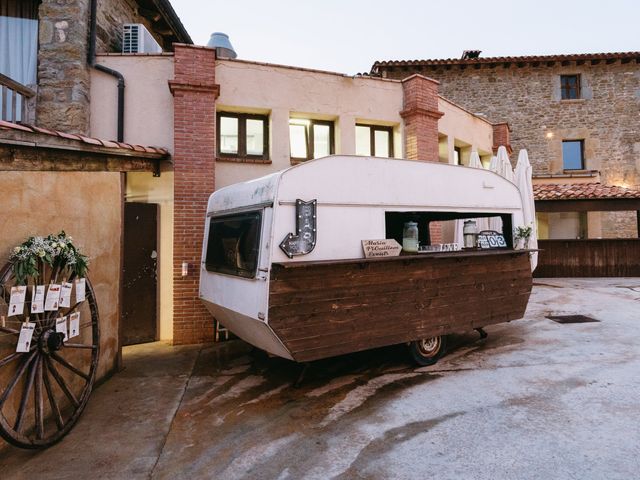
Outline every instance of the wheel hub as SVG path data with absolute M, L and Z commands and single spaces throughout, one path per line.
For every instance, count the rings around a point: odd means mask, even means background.
M 64 340 L 65 336 L 63 333 L 57 332 L 53 330 L 47 330 L 40 338 L 40 347 L 45 350 L 50 352 L 54 352 L 60 350 L 64 345 Z

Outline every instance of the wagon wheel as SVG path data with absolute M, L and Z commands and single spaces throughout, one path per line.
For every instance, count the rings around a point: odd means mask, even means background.
M 61 308 L 56 312 L 30 313 L 32 291 L 29 285 L 23 315 L 7 317 L 11 286 L 15 284 L 10 262 L 0 272 L 0 436 L 15 446 L 32 449 L 47 447 L 62 439 L 71 429 L 77 421 L 87 403 L 95 378 L 99 352 L 99 316 L 94 292 L 87 278 L 85 302 L 72 302 L 71 308 Z M 80 330 L 78 335 L 66 342 L 56 333 L 55 326 L 56 319 L 76 312 L 80 312 Z M 36 324 L 29 351 L 25 353 L 15 353 L 21 325 L 25 320 Z M 42 266 L 37 284 L 48 285 L 55 278 L 60 282 L 64 277 L 64 272 L 53 273 L 50 268 Z M 68 276 L 68 281 L 72 281 L 74 276 Z

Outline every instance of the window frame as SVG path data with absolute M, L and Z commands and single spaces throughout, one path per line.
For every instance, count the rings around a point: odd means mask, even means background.
M 205 268 L 207 272 L 226 275 L 234 277 L 249 279 L 255 279 L 260 263 L 263 222 L 264 217 L 262 209 L 223 215 L 214 215 L 209 217 L 209 227 L 207 233 L 207 247 L 205 253 Z M 212 246 L 211 243 L 214 223 L 221 223 L 231 220 L 240 220 L 256 216 L 255 221 L 258 227 L 256 243 L 256 251 L 255 266 L 252 270 L 239 268 L 232 269 L 224 266 L 216 265 L 211 261 L 209 251 Z
M 582 98 L 581 78 L 581 74 L 560 74 L 560 96 L 561 100 L 577 100 Z M 575 90 L 576 94 L 575 99 L 569 96 L 565 96 L 565 93 L 570 96 L 571 88 L 569 85 L 564 86 L 564 79 L 573 78 L 574 76 L 576 79 L 576 83 Z
M 220 111 L 216 115 L 216 153 L 218 158 L 225 159 L 244 159 L 269 160 L 269 115 L 245 113 Z M 221 117 L 234 118 L 238 120 L 238 149 L 237 153 L 233 153 L 221 152 L 221 131 L 220 127 L 221 123 Z M 246 120 L 263 120 L 263 155 L 247 154 L 246 137 Z
M 365 127 L 370 129 L 370 156 L 376 156 L 375 145 L 375 131 L 381 131 L 389 133 L 389 147 L 388 158 L 394 158 L 394 150 L 393 127 L 391 126 L 376 125 L 363 123 L 356 123 L 355 127 Z
M 291 153 L 291 138 L 289 141 L 289 146 L 290 160 L 293 162 L 302 162 L 314 159 L 314 125 L 322 125 L 329 126 L 329 154 L 332 155 L 335 153 L 335 140 L 334 127 L 335 129 L 334 121 L 328 120 L 321 120 L 306 118 L 296 118 L 289 118 L 289 126 L 291 126 L 291 121 L 300 120 L 309 122 L 308 125 L 304 123 L 307 151 L 307 157 L 293 157 Z
M 584 143 L 584 139 L 562 139 L 562 161 L 563 171 L 574 171 L 585 170 L 585 162 Z M 565 163 L 564 146 L 565 143 L 579 143 L 580 147 L 580 168 L 567 168 Z

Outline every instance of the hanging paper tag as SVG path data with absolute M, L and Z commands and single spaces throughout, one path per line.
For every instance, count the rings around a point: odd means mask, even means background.
M 64 339 L 66 340 L 68 332 L 67 331 L 67 316 L 63 316 L 56 319 L 56 324 L 55 329 L 57 333 L 61 333 L 64 334 Z
M 24 353 L 29 352 L 33 335 L 35 328 L 36 324 L 31 322 L 24 322 L 21 328 L 16 349 L 16 352 Z
M 76 292 L 76 303 L 84 302 L 85 298 L 85 288 L 86 282 L 85 278 L 80 278 L 75 280 Z
M 70 339 L 78 335 L 79 334 L 80 322 L 80 313 L 78 312 L 73 312 L 69 317 L 69 333 L 68 338 Z
M 59 284 L 50 284 L 47 292 L 45 304 L 45 311 L 57 311 L 59 307 L 59 302 L 61 287 Z
M 61 288 L 60 305 L 58 306 L 68 308 L 71 306 L 71 296 L 73 284 L 67 282 L 63 282 Z
M 45 285 L 34 285 L 32 289 L 32 294 L 31 313 L 40 313 L 44 312 Z
M 9 305 L 8 316 L 20 315 L 23 313 L 27 287 L 25 286 L 15 286 L 11 288 L 10 303 Z

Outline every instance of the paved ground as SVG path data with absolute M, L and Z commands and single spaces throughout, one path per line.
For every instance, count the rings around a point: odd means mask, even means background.
M 525 320 L 488 328 L 489 339 L 479 341 L 476 334 L 454 336 L 454 350 L 434 367 L 414 368 L 405 358 L 403 348 L 393 347 L 314 363 L 296 387 L 300 366 L 254 354 L 240 341 L 217 346 L 171 348 L 160 343 L 125 348 L 125 370 L 97 389 L 78 425 L 63 442 L 43 452 L 20 451 L 6 446 L 0 448 L 0 477 L 4 479 L 150 478 L 165 479 L 262 479 L 335 478 L 412 479 L 422 477 L 445 479 L 638 479 L 640 462 L 640 279 L 537 280 Z M 547 314 L 579 313 L 594 316 L 600 323 L 558 324 L 543 317 Z

